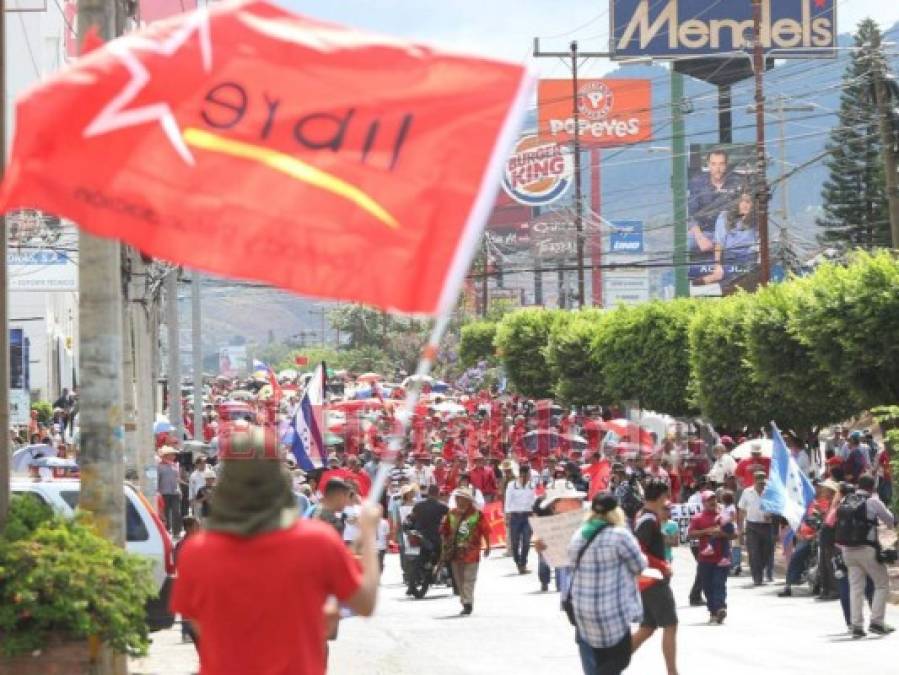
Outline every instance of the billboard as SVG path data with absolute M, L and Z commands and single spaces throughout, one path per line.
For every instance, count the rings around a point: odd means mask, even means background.
M 614 229 L 609 233 L 609 253 L 616 254 L 640 254 L 644 253 L 644 243 L 643 222 L 635 220 L 615 220 L 610 222 Z
M 577 95 L 580 141 L 584 146 L 603 147 L 626 145 L 648 140 L 652 137 L 651 96 L 651 82 L 647 79 L 579 79 Z M 538 87 L 538 118 L 540 139 L 561 143 L 570 143 L 574 138 L 574 119 L 572 101 L 572 83 L 571 79 L 559 80 L 540 80 Z
M 730 53 L 749 49 L 753 38 L 753 9 L 751 0 L 720 2 L 705 0 L 611 0 L 610 42 L 613 59 L 648 57 L 670 59 L 688 57 L 726 55 Z M 761 17 L 760 38 L 765 51 L 780 58 L 835 57 L 836 23 L 836 0 L 761 0 Z
M 9 249 L 7 256 L 9 289 L 13 291 L 78 291 L 78 268 L 69 253 L 50 249 L 21 248 L 17 250 Z
M 759 245 L 753 191 L 756 163 L 754 146 L 749 144 L 736 145 L 691 144 L 690 148 L 688 178 L 688 275 L 691 287 L 691 295 L 725 295 L 740 278 L 758 268 Z
M 535 135 L 526 135 L 519 139 L 507 161 L 502 181 L 503 188 L 507 195 L 520 204 L 531 206 L 544 206 L 556 201 L 568 191 L 573 181 L 573 154 L 553 141 L 541 140 Z
M 605 307 L 612 308 L 622 304 L 636 304 L 650 301 L 650 286 L 648 269 L 635 269 L 605 270 L 603 276 L 603 303 Z
M 220 349 L 219 358 L 219 367 L 221 375 L 227 377 L 234 377 L 248 373 L 247 351 L 246 346 L 228 346 Z

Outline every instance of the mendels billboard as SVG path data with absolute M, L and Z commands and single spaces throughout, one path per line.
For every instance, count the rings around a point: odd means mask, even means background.
M 750 49 L 754 35 L 753 4 L 750 0 L 611 0 L 611 50 L 615 59 L 640 57 L 671 58 L 706 56 L 720 56 Z M 836 0 L 761 0 L 760 39 L 765 52 L 780 58 L 831 57 L 835 55 L 836 17 Z

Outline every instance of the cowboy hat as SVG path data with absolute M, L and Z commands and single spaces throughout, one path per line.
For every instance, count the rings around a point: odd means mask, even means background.
M 545 497 L 540 504 L 540 509 L 545 509 L 559 499 L 578 499 L 583 500 L 587 495 L 583 491 L 578 491 L 570 481 L 563 479 L 557 479 L 547 488 Z
M 451 496 L 456 499 L 462 498 L 470 501 L 474 504 L 474 496 L 471 490 L 463 487 L 459 487 L 453 491 Z
M 827 479 L 819 483 L 819 487 L 833 491 L 836 494 L 841 489 L 838 483 L 831 479 Z

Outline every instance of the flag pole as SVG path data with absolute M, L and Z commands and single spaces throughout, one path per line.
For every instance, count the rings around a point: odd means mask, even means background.
M 412 384 L 409 388 L 398 415 L 400 426 L 391 437 L 386 458 L 381 463 L 373 481 L 367 502 L 378 503 L 385 487 L 391 463 L 401 449 L 406 431 L 420 396 L 421 381 L 429 374 L 438 353 L 439 345 L 448 327 L 459 291 L 478 247 L 483 228 L 494 204 L 508 155 L 523 123 L 535 82 L 534 75 L 525 68 L 514 101 L 510 107 L 481 180 L 480 188 L 471 209 L 459 244 L 445 280 L 438 304 L 438 309 L 429 339 L 422 351 Z

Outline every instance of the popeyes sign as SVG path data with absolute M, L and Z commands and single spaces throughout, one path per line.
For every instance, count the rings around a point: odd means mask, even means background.
M 646 79 L 591 79 L 580 81 L 577 94 L 578 123 L 580 142 L 587 146 L 602 147 L 625 145 L 647 140 L 652 137 L 651 112 L 651 81 Z M 539 137 L 545 141 L 570 142 L 574 139 L 575 120 L 573 115 L 571 80 L 540 80 L 538 91 Z

